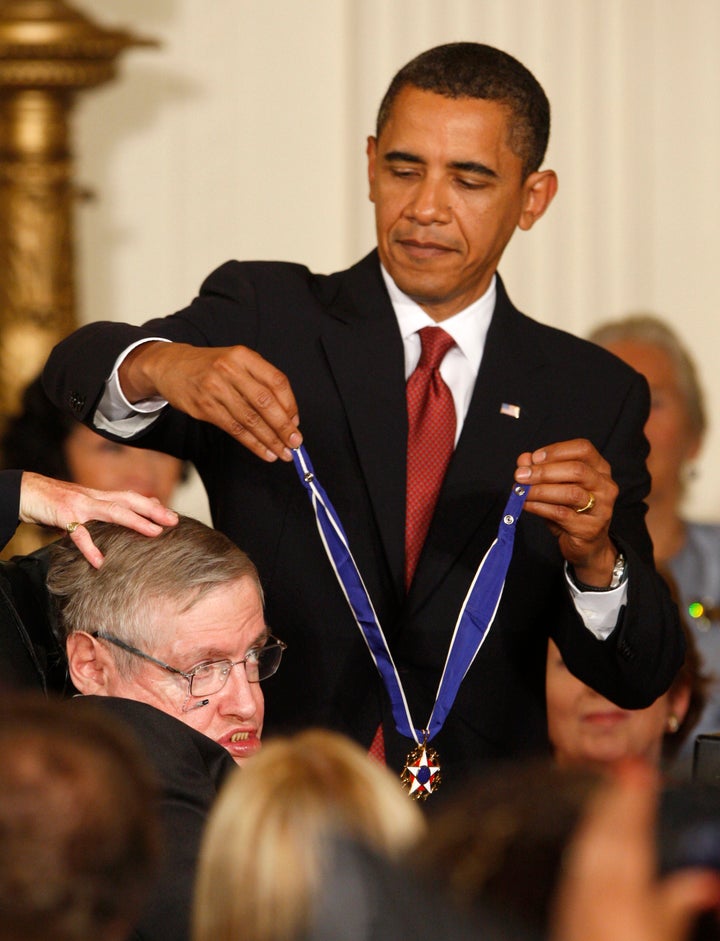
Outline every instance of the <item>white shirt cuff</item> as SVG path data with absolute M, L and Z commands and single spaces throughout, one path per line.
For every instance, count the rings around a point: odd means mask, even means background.
M 106 382 L 104 392 L 93 418 L 93 423 L 96 428 L 109 432 L 119 437 L 129 438 L 148 427 L 158 418 L 161 411 L 169 403 L 163 398 L 156 395 L 133 404 L 129 403 L 122 390 L 119 379 L 119 369 L 130 352 L 138 346 L 152 341 L 172 342 L 166 338 L 152 337 L 135 342 L 124 350 L 117 359 L 110 375 Z
M 595 591 L 581 591 L 574 583 L 569 575 L 566 562 L 565 567 L 565 578 L 574 604 L 587 629 L 599 640 L 606 640 L 613 631 L 617 622 L 621 608 L 627 601 L 627 579 L 615 589 Z

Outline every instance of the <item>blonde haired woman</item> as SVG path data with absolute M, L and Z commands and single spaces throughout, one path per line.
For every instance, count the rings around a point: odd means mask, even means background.
M 418 807 L 401 788 L 399 781 L 352 742 L 337 733 L 310 729 L 291 738 L 278 738 L 265 745 L 253 761 L 227 781 L 211 813 L 200 856 L 193 925 L 193 941 L 279 941 L 309 937 L 317 921 L 317 909 L 331 882 L 336 849 L 346 839 L 386 859 L 397 860 L 425 835 L 425 822 Z

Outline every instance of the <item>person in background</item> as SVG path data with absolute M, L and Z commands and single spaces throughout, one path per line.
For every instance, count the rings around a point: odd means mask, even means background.
M 651 448 L 647 463 L 653 480 L 646 501 L 648 506 L 647 523 L 654 546 L 656 564 L 667 568 L 675 580 L 679 593 L 678 603 L 690 620 L 695 638 L 706 667 L 714 676 L 705 710 L 696 727 L 696 733 L 720 731 L 720 524 L 690 522 L 684 517 L 682 504 L 687 482 L 691 479 L 707 426 L 706 405 L 695 362 L 675 331 L 665 322 L 650 314 L 636 314 L 599 325 L 588 338 L 613 353 L 646 377 L 651 391 L 651 411 L 644 430 Z M 689 762 L 692 743 L 688 741 L 684 753 L 685 760 Z
M 530 752 L 545 747 L 544 680 L 548 625 L 568 662 L 583 679 L 626 707 L 646 706 L 667 689 L 683 659 L 683 640 L 675 609 L 654 569 L 642 502 L 649 487 L 643 430 L 648 408 L 647 383 L 597 346 L 530 319 L 513 307 L 497 269 L 506 246 L 517 230 L 530 230 L 543 216 L 558 189 L 555 172 L 543 167 L 550 126 L 550 104 L 539 82 L 517 58 L 483 43 L 455 42 L 424 51 L 400 69 L 389 84 L 367 145 L 367 181 L 376 221 L 377 248 L 347 270 L 324 276 L 285 262 L 228 262 L 209 275 L 187 309 L 145 324 L 89 323 L 54 349 L 43 372 L 44 387 L 55 404 L 103 434 L 192 459 L 207 489 L 214 524 L 249 551 L 267 585 L 268 617 L 282 625 L 296 652 L 274 689 L 268 712 L 273 731 L 320 725 L 344 731 L 399 773 L 419 765 L 413 729 L 427 726 L 463 599 L 505 516 L 503 509 L 515 484 L 530 489 L 516 528 L 515 547 L 494 624 L 457 691 L 444 686 L 439 714 L 447 716 L 431 742 L 446 781 L 461 779 L 470 764 Z M 405 691 L 391 698 L 371 658 L 347 600 L 353 595 L 338 583 L 292 460 L 303 440 L 341 521 Z M 411 720 L 390 707 L 403 698 Z
M 9 419 L 0 441 L 0 460 L 4 469 L 19 468 L 58 480 L 72 482 L 87 488 L 117 492 L 129 490 L 158 500 L 165 505 L 169 505 L 178 484 L 187 476 L 183 462 L 177 458 L 157 451 L 143 450 L 107 440 L 63 413 L 50 402 L 38 377 L 28 385 L 23 395 L 20 414 Z M 3 554 L 6 559 L 16 554 L 27 554 L 58 536 L 52 529 L 27 524 L 22 527 Z
M 260 750 L 265 704 L 261 684 L 277 671 L 285 644 L 270 635 L 264 616 L 262 594 L 256 570 L 247 556 L 224 535 L 195 520 L 182 516 L 175 527 L 168 528 L 152 540 L 112 524 L 90 523 L 87 527 L 105 562 L 95 570 L 68 539 L 52 546 L 47 582 L 65 638 L 69 675 L 80 696 L 75 703 L 92 705 L 126 724 L 138 738 L 160 781 L 164 834 L 163 870 L 137 929 L 144 941 L 182 941 L 188 936 L 190 902 L 199 842 L 208 813 L 227 774 L 234 764 L 243 764 Z
M 658 852 L 658 810 L 661 794 L 659 773 L 645 763 L 631 760 L 621 765 L 590 799 L 583 815 L 562 854 L 562 875 L 554 901 L 550 934 L 551 941 L 607 941 L 688 941 L 692 938 L 716 938 L 720 930 L 718 915 L 720 911 L 720 875 L 717 864 L 685 867 L 663 871 L 662 852 Z M 700 918 L 705 921 L 703 933 L 695 933 Z
M 168 528 L 152 540 L 113 524 L 93 522 L 86 526 L 105 559 L 100 569 L 92 567 L 69 538 L 53 546 L 46 580 L 65 640 L 69 671 L 74 687 L 84 696 L 134 699 L 168 714 L 221 744 L 239 764 L 259 750 L 265 706 L 260 682 L 276 673 L 285 645 L 271 635 L 264 619 L 262 590 L 255 567 L 246 554 L 222 534 L 191 518 L 181 516 L 176 526 Z
M 25 693 L 0 700 L 0 941 L 124 941 L 142 909 L 159 862 L 159 823 L 155 813 L 157 784 L 151 770 L 125 729 L 101 712 L 75 710 L 72 704 Z
M 628 941 L 679 941 L 688 937 L 699 915 L 709 914 L 711 933 L 692 937 L 716 938 L 719 926 L 713 911 L 720 900 L 720 876 L 717 872 L 717 846 L 705 846 L 706 862 L 691 844 L 700 819 L 708 822 L 711 834 L 720 833 L 720 790 L 685 784 L 661 790 L 659 773 L 641 759 L 631 758 L 602 772 L 582 767 L 562 768 L 548 760 L 512 762 L 467 779 L 429 820 L 429 836 L 422 853 L 414 853 L 407 862 L 433 891 L 443 890 L 457 907 L 469 913 L 493 916 L 503 924 L 552 941 L 624 939 Z
M 429 837 L 420 806 L 409 798 L 393 775 L 370 759 L 356 743 L 334 732 L 313 729 L 270 741 L 253 762 L 226 782 L 209 818 L 202 846 L 194 903 L 192 941 L 212 941 L 241 938 L 245 941 L 398 941 L 402 938 L 429 940 L 441 936 L 452 941 L 477 937 L 437 896 L 419 891 L 407 869 L 395 868 L 407 853 L 427 845 Z M 496 941 L 504 934 L 483 935 Z
M 103 492 L 48 478 L 35 473 L 18 470 L 0 470 L 0 544 L 4 545 L 11 537 L 20 521 L 39 524 L 64 532 L 91 566 L 98 567 L 103 563 L 103 554 L 94 544 L 85 523 L 93 519 L 108 521 L 131 528 L 146 537 L 154 537 L 177 522 L 178 516 L 155 499 L 131 492 Z M 31 555 L 0 563 L 0 689 L 28 688 L 61 694 L 69 691 L 64 645 L 60 641 L 45 584 L 47 566 L 46 549 Z
M 564 767 L 606 768 L 630 757 L 642 758 L 673 776 L 689 777 L 689 769 L 674 764 L 685 742 L 689 741 L 706 702 L 709 679 L 703 672 L 701 659 L 691 631 L 685 627 L 687 644 L 685 661 L 669 690 L 644 709 L 625 710 L 612 703 L 572 675 L 565 664 L 557 646 L 551 638 L 548 643 L 546 686 L 546 701 L 549 738 L 557 763 Z
M 410 863 L 425 882 L 441 889 L 455 906 L 468 912 L 487 912 L 502 920 L 520 925 L 537 936 L 547 938 L 553 897 L 560 877 L 560 864 L 563 848 L 577 824 L 591 795 L 596 792 L 602 779 L 598 771 L 582 767 L 561 768 L 549 759 L 538 758 L 503 764 L 468 777 L 463 787 L 454 788 L 430 816 L 427 852 L 410 857 Z

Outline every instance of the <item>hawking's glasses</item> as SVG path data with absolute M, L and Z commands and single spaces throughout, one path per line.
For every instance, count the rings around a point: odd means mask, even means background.
M 235 667 L 243 663 L 248 682 L 255 683 L 267 679 L 277 671 L 284 651 L 287 645 L 281 640 L 272 635 L 268 636 L 263 646 L 252 648 L 245 657 L 237 661 L 226 659 L 202 663 L 188 672 L 176 668 L 154 657 L 114 636 L 98 630 L 91 635 L 95 638 L 104 640 L 133 655 L 155 664 L 169 672 L 183 677 L 188 683 L 190 696 L 197 698 L 209 696 L 221 691 L 226 684 L 231 671 Z

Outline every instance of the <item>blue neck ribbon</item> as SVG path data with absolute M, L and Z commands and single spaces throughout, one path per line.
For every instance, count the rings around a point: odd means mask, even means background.
M 351 552 L 347 538 L 337 513 L 316 476 L 305 447 L 301 446 L 292 452 L 295 467 L 312 503 L 320 536 L 339 583 L 388 692 L 397 729 L 402 735 L 414 739 L 417 744 L 431 740 L 442 727 L 464 678 L 486 638 L 492 625 L 502 596 L 507 571 L 512 555 L 516 525 L 525 501 L 527 488 L 515 485 L 505 507 L 497 536 L 481 561 L 465 598 L 456 622 L 432 711 L 426 727 L 418 730 L 413 724 L 400 677 L 368 592 Z

